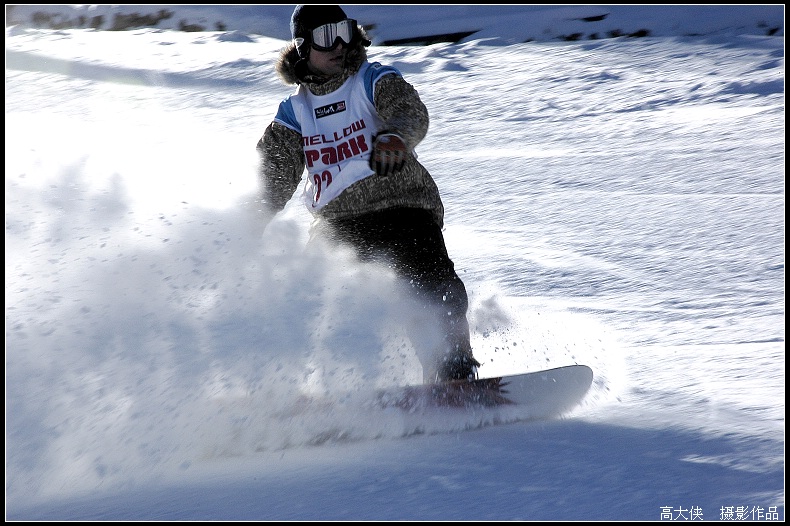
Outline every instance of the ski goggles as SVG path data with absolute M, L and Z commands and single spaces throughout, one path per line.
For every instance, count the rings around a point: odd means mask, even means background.
M 318 27 L 312 30 L 312 47 L 319 51 L 330 51 L 336 48 L 338 44 L 338 39 L 347 45 L 351 45 L 356 30 L 357 22 L 353 19 L 347 19 L 340 22 L 325 24 Z

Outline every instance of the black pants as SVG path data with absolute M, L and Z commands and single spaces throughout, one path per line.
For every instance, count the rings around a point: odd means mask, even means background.
M 345 219 L 327 221 L 333 237 L 352 246 L 361 260 L 388 264 L 410 287 L 416 298 L 435 309 L 444 339 L 443 351 L 436 349 L 438 353 L 471 355 L 470 330 L 466 316 L 468 308 L 468 296 L 464 284 L 455 271 L 453 263 L 449 257 L 440 227 L 436 224 L 430 211 L 416 208 L 395 208 Z M 435 367 L 433 363 L 424 366 Z

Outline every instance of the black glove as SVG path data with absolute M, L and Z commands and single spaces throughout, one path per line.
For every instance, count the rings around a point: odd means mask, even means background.
M 407 153 L 407 149 L 403 140 L 399 135 L 392 133 L 383 133 L 376 136 L 373 143 L 373 151 L 370 158 L 370 168 L 376 171 L 377 175 L 382 176 L 387 176 L 401 170 L 406 160 Z

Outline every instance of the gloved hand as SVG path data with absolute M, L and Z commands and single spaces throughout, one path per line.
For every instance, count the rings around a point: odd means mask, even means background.
M 373 143 L 373 150 L 370 159 L 370 167 L 376 171 L 377 175 L 382 176 L 387 176 L 402 169 L 406 159 L 407 153 L 407 149 L 403 140 L 399 135 L 392 133 L 383 133 L 376 136 Z

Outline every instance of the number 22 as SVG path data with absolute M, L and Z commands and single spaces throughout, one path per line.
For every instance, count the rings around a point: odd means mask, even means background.
M 326 170 L 319 174 L 313 174 L 312 177 L 315 188 L 314 202 L 319 202 L 322 190 L 324 188 L 328 187 L 332 182 L 332 176 L 330 170 Z

